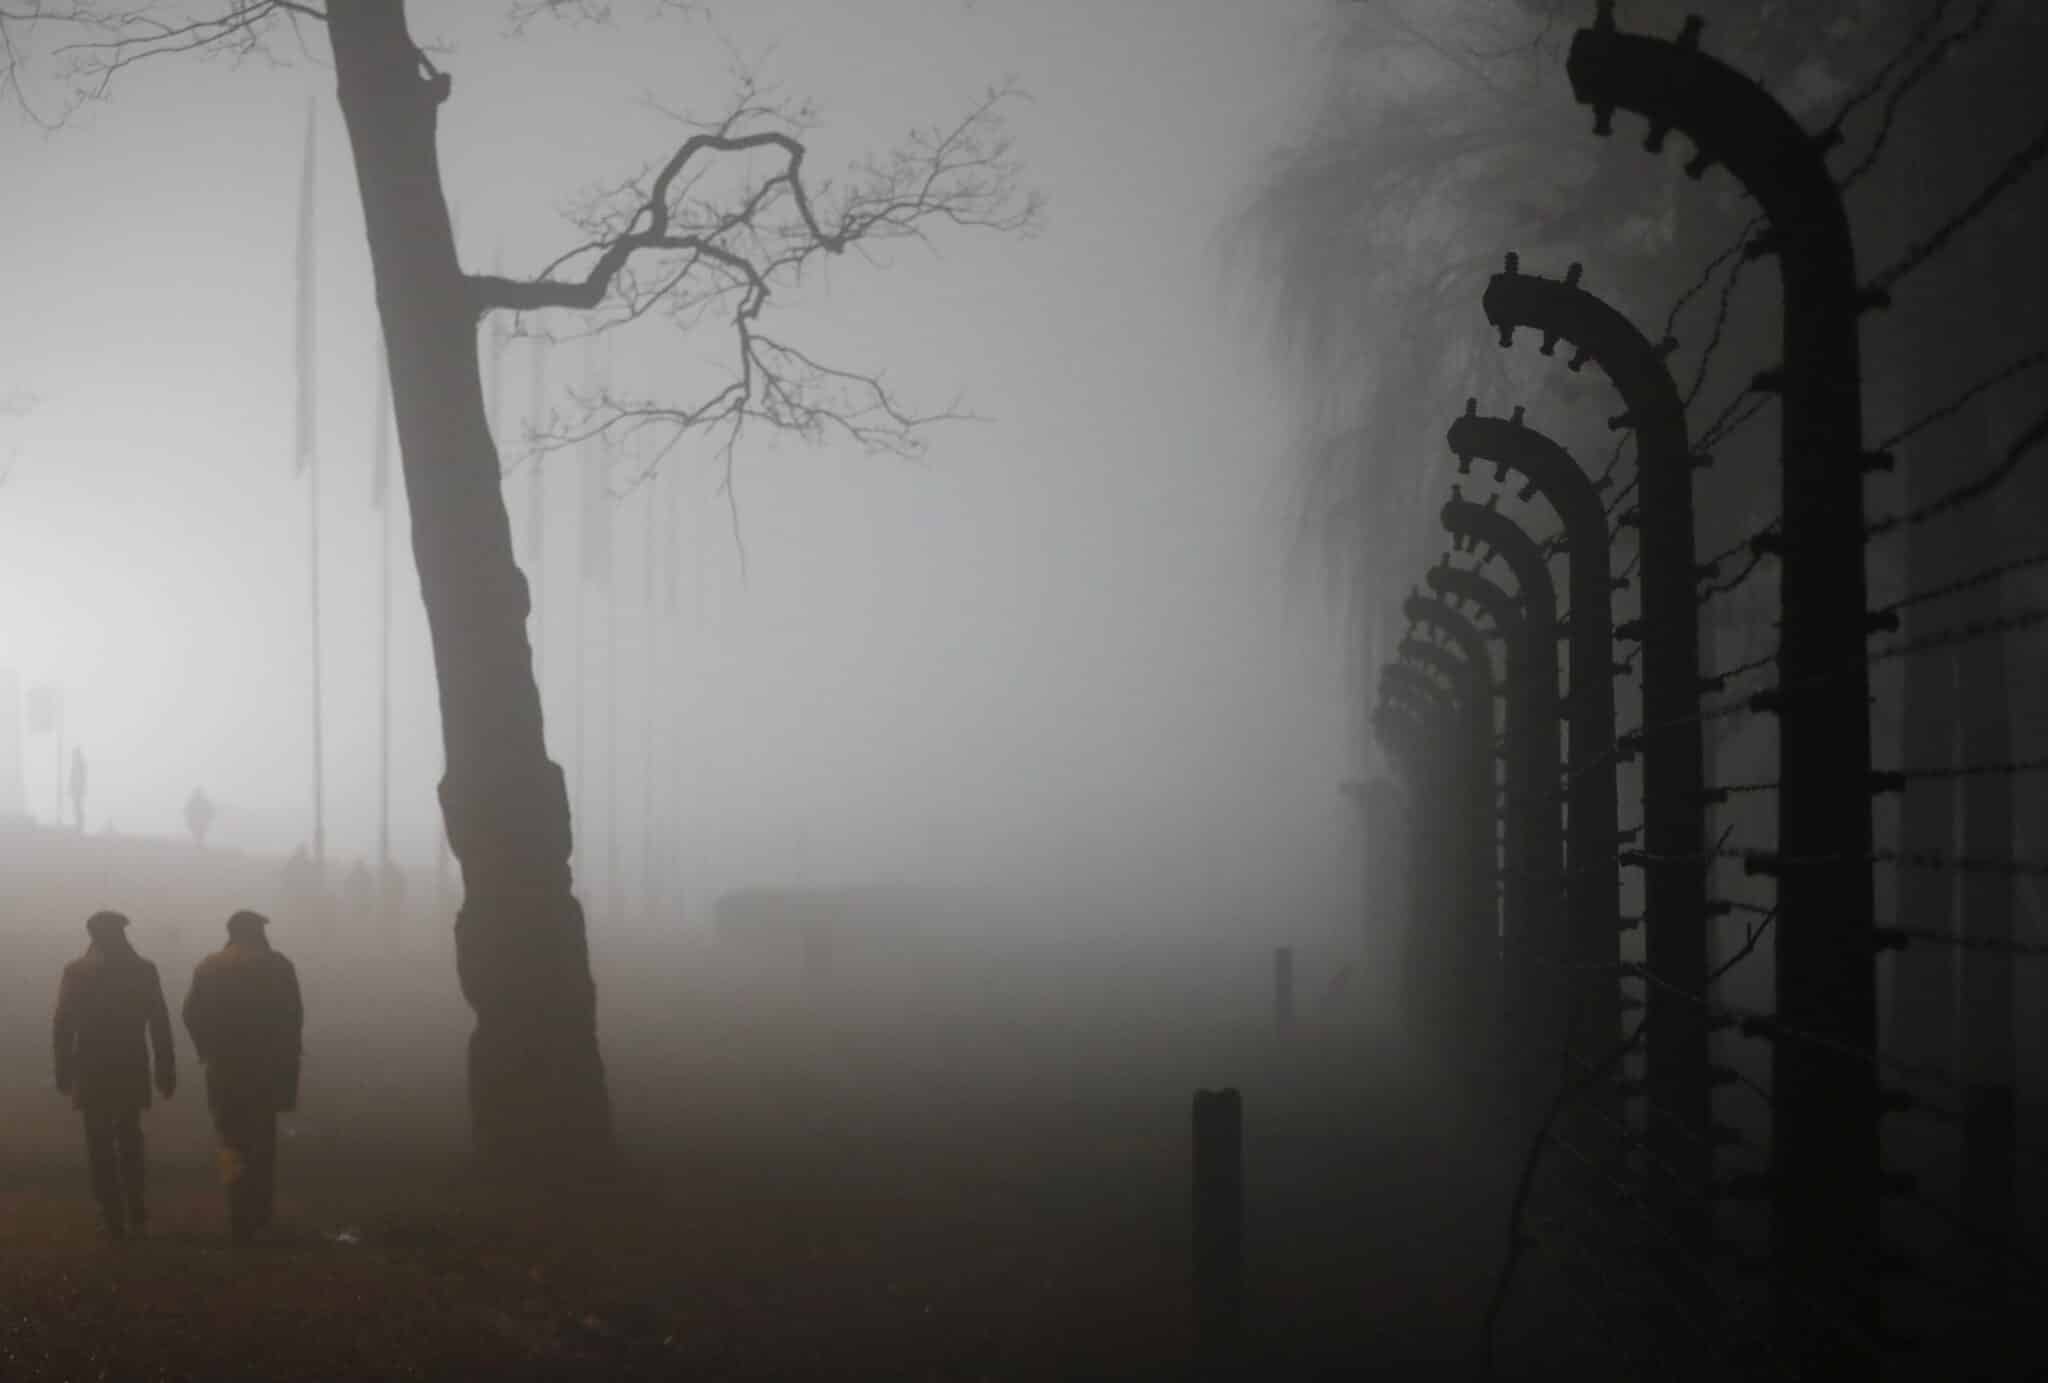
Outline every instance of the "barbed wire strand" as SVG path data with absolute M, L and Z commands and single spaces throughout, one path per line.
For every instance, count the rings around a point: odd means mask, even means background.
M 1961 232 L 1987 212 L 2008 192 L 2025 179 L 2048 154 L 2048 124 L 2044 124 L 2027 143 L 2011 156 L 1978 194 L 1926 236 L 1913 244 L 1895 264 L 1875 277 L 1867 287 L 1872 294 L 1887 295 L 1902 281 L 1928 264 L 1952 245 Z
M 1944 35 L 1925 53 L 1887 98 L 1881 114 L 1879 126 L 1870 146 L 1837 183 L 1845 191 L 1852 188 L 1880 163 L 1895 128 L 1897 118 L 1907 98 L 1935 72 L 1953 50 L 1981 34 L 1995 13 L 1995 0 L 1979 0 L 1977 11 L 1963 28 Z M 1924 24 L 1906 51 L 1921 42 L 1933 23 L 1940 22 L 1937 15 Z M 1945 11 L 1952 0 L 1940 0 L 1938 11 Z

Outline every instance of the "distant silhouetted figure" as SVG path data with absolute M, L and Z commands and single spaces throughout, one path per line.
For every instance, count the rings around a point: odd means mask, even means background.
M 184 814 L 185 822 L 195 843 L 203 848 L 216 814 L 214 805 L 201 789 L 196 787 L 185 805 Z
M 74 747 L 71 763 L 70 778 L 70 794 L 73 806 L 75 827 L 82 835 L 84 822 L 84 806 L 87 783 L 86 764 L 80 749 Z
M 206 1064 L 208 1103 L 221 1145 L 221 1164 L 233 1240 L 245 1242 L 270 1222 L 274 1199 L 277 1113 L 296 1108 L 300 1066 L 303 1004 L 292 962 L 271 947 L 265 933 L 268 919 L 252 911 L 238 911 L 227 921 L 229 944 L 198 963 L 182 1016 L 200 1060 Z
M 121 1238 L 144 1227 L 146 1219 L 144 1155 L 139 1113 L 151 1103 L 150 1048 L 154 1048 L 155 1088 L 168 1100 L 176 1090 L 176 1063 L 171 1027 L 156 967 L 136 953 L 126 936 L 127 917 L 104 910 L 87 919 L 88 950 L 64 969 L 53 1024 L 56 1087 L 71 1096 L 83 1116 L 91 1181 L 110 1237 Z
M 296 848 L 284 867 L 282 878 L 284 903 L 294 915 L 302 917 L 325 917 L 323 881 L 305 846 L 301 845 Z
M 343 884 L 343 895 L 348 915 L 351 921 L 359 923 L 368 919 L 374 910 L 376 889 L 373 877 L 363 860 L 358 858 L 347 875 Z
M 385 922 L 396 922 L 401 915 L 407 889 L 405 876 L 395 861 L 387 861 L 383 870 L 380 902 Z

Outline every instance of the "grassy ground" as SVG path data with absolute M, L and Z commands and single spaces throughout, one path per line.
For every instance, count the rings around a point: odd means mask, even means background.
M 44 1081 L 46 997 L 0 994 L 0 1089 L 0 1379 L 1045 1378 L 1182 1376 L 1188 1364 L 1189 1104 L 1196 1088 L 1237 1085 L 1246 1096 L 1247 1308 L 1255 1353 L 1271 1376 L 1467 1377 L 1490 1271 L 1505 1240 L 1495 1146 L 1394 1036 L 1361 1020 L 1310 1019 L 1285 1043 L 1256 1018 L 1224 1015 L 1115 980 L 1084 1002 L 1070 985 L 1014 994 L 954 977 L 926 984 L 923 997 L 818 1002 L 742 985 L 701 958 L 624 957 L 604 976 L 609 1073 L 631 1171 L 612 1187 L 533 1203 L 465 1180 L 460 1072 L 465 1018 L 440 961 L 370 971 L 305 947 L 298 958 L 310 998 L 305 1091 L 283 1139 L 277 1235 L 247 1250 L 229 1249 L 196 1070 L 174 1100 L 148 1113 L 153 1223 L 145 1240 L 102 1243 L 86 1185 L 77 1118 Z M 184 958 L 160 957 L 174 1006 L 183 995 Z

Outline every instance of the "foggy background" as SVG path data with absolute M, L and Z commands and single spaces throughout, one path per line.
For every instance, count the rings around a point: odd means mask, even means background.
M 1032 928 L 1340 933 L 1357 913 L 1356 819 L 1337 786 L 1353 773 L 1341 640 L 1300 564 L 1284 450 L 1290 405 L 1223 242 L 1261 153 L 1288 135 L 1327 15 L 1317 4 L 829 5 L 788 1 L 719 10 L 715 22 L 548 26 L 519 39 L 482 7 L 431 6 L 415 22 L 450 45 L 458 98 L 442 108 L 440 147 L 466 268 L 528 274 L 574 242 L 558 208 L 667 148 L 674 126 L 641 100 L 710 115 L 731 92 L 730 56 L 757 61 L 763 81 L 817 105 L 810 166 L 827 170 L 894 145 L 912 125 L 950 119 L 1006 76 L 1032 97 L 1010 116 L 1026 183 L 1047 195 L 1045 230 L 1033 239 L 967 234 L 835 261 L 798 291 L 796 340 L 885 375 L 918 408 L 962 407 L 989 420 L 940 426 L 915 464 L 755 433 L 742 444 L 735 478 L 745 581 L 712 444 L 686 443 L 658 482 L 617 501 L 611 595 L 578 578 L 578 454 L 547 456 L 544 689 L 551 755 L 568 772 L 576 813 L 578 892 L 602 926 L 699 925 L 715 895 L 744 884 L 925 883 L 999 891 L 1008 921 Z M 197 786 L 222 807 L 212 842 L 278 855 L 311 838 L 306 479 L 292 475 L 294 225 L 305 112 L 316 109 L 319 396 L 328 859 L 335 871 L 376 853 L 378 529 L 369 480 L 377 343 L 360 212 L 324 57 L 286 66 L 145 64 L 59 136 L 0 121 L 11 206 L 0 298 L 29 329 L 0 337 L 0 379 L 36 407 L 0 421 L 0 665 L 64 693 L 64 738 L 88 759 L 87 830 L 183 837 L 182 804 Z M 402 511 L 394 542 L 392 845 L 415 900 L 433 887 L 440 752 L 428 648 Z M 610 355 L 614 383 L 648 393 L 722 344 L 673 334 Z M 515 340 L 504 352 L 495 429 L 507 464 L 520 463 L 537 347 Z M 53 742 L 25 740 L 25 809 L 46 820 L 57 806 Z M 549 408 L 601 366 L 567 343 L 541 352 Z M 531 579 L 524 464 L 506 478 L 515 542 Z M 620 917 L 606 889 L 615 847 Z

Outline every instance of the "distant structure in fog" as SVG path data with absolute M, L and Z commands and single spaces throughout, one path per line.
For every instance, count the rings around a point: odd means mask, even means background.
M 0 667 L 0 824 L 27 816 L 23 762 L 19 676 L 11 669 Z

